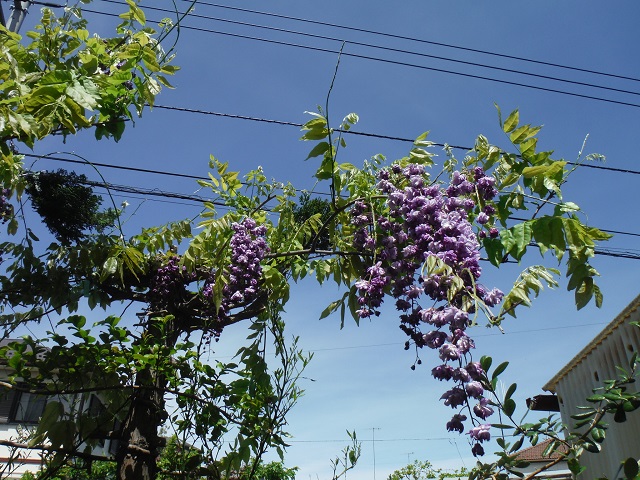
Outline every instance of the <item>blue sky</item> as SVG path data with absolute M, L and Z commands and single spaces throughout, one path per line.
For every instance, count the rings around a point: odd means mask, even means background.
M 326 305 L 340 295 L 336 288 L 306 282 L 296 287 L 285 318 L 292 335 L 300 335 L 302 347 L 316 354 L 307 372 L 306 393 L 290 417 L 291 446 L 285 464 L 300 467 L 299 479 L 330 479 L 329 462 L 347 442 L 345 429 L 354 430 L 364 442 L 362 459 L 348 479 L 373 479 L 373 434 L 375 429 L 375 478 L 382 478 L 413 459 L 426 460 L 445 468 L 473 465 L 465 436 L 450 434 L 443 428 L 452 411 L 437 401 L 446 387 L 428 375 L 435 358 L 425 351 L 423 366 L 412 372 L 413 353 L 403 351 L 404 338 L 393 310 L 358 327 L 349 322 L 341 332 L 338 318 L 317 319 Z M 508 148 L 507 138 L 500 132 L 494 102 L 506 113 L 519 107 L 523 121 L 544 126 L 538 147 L 555 150 L 555 158 L 574 161 L 587 134 L 585 153 L 605 154 L 607 167 L 638 171 L 634 145 L 640 125 L 639 108 L 344 55 L 341 60 L 330 102 L 330 116 L 334 126 L 350 111 L 361 115 L 355 130 L 410 139 L 429 129 L 432 141 L 470 147 L 480 132 L 502 147 Z M 634 2 L 552 1 L 531 2 L 417 1 L 389 2 L 353 0 L 348 2 L 238 1 L 232 6 L 326 22 L 636 78 L 640 78 L 640 68 L 632 47 L 640 43 L 638 24 L 640 5 Z M 298 123 L 306 121 L 305 111 L 324 105 L 338 55 L 182 28 L 175 63 L 183 68 L 172 80 L 177 89 L 163 91 L 156 104 Z M 127 129 L 121 142 L 95 142 L 90 132 L 63 139 L 49 139 L 36 146 L 35 153 L 72 152 L 91 161 L 205 176 L 210 153 L 243 172 L 261 165 L 269 177 L 293 183 L 298 188 L 313 188 L 314 162 L 303 162 L 312 145 L 298 141 L 301 132 L 292 127 L 156 108 Z M 478 353 L 512 362 L 504 379 L 520 384 L 516 398 L 520 407 L 636 296 L 640 278 L 637 261 L 600 255 L 594 261 L 606 301 L 602 309 L 589 306 L 577 313 L 564 282 L 558 291 L 545 291 L 533 307 L 505 324 L 505 334 L 479 327 L 475 335 Z M 640 105 L 640 83 L 455 49 L 215 7 L 200 2 L 195 14 L 337 37 L 345 41 L 344 52 L 505 80 Z M 638 175 L 579 167 L 565 187 L 565 199 L 576 202 L 585 210 L 585 222 L 605 229 L 637 233 Z M 131 234 L 148 225 L 195 216 L 199 206 L 185 201 L 131 195 L 115 199 L 128 201 L 134 215 L 126 224 Z M 111 183 L 189 194 L 204 194 L 193 180 L 101 168 L 102 175 Z M 308 45 L 337 52 L 341 43 L 203 19 L 187 18 L 187 26 Z M 391 160 L 406 154 L 411 143 L 350 135 L 340 159 L 356 164 L 379 152 Z M 636 92 L 627 94 L 358 46 L 348 42 L 368 43 Z M 518 274 L 517 265 L 494 271 L 487 264 L 484 282 L 507 290 Z M 241 328 L 224 332 L 217 355 L 228 356 L 245 334 Z M 637 252 L 637 237 L 618 235 L 606 247 Z M 88 12 L 89 23 L 105 33 L 113 18 Z M 119 12 L 122 7 L 103 0 L 95 0 L 88 8 L 103 12 Z M 72 168 L 61 163 L 40 159 L 33 169 Z M 142 2 L 154 7 L 172 9 L 170 1 Z M 35 5 L 22 32 L 32 26 L 38 15 Z M 155 20 L 168 15 L 148 10 L 148 19 Z M 93 180 L 99 180 L 94 171 L 78 168 Z M 540 262 L 537 252 L 531 252 L 529 261 Z M 177 0 L 182 9 L 189 3 Z

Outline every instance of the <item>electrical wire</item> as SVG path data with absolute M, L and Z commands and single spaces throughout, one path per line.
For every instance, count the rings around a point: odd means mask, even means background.
M 140 187 L 136 187 L 124 185 L 119 185 L 106 182 L 86 181 L 85 184 L 95 187 L 105 188 L 112 191 L 162 197 L 175 199 L 186 200 L 201 203 L 205 201 L 224 208 L 229 208 L 225 203 L 200 196 L 183 194 L 174 192 L 165 191 L 157 189 L 145 189 Z M 640 260 L 640 252 L 629 250 L 605 248 L 595 248 L 593 254 L 635 260 Z M 535 244 L 530 245 L 535 247 Z
M 498 332 L 491 333 L 479 334 L 474 333 L 473 338 L 496 336 L 501 336 L 523 334 L 527 334 L 564 329 L 572 329 L 608 325 L 608 321 L 598 322 L 576 324 L 559 326 L 555 327 L 547 327 L 514 331 L 505 330 Z M 357 345 L 341 347 L 329 347 L 311 348 L 305 349 L 305 353 L 334 352 L 344 350 L 350 350 L 385 347 L 404 347 L 406 342 L 393 342 L 377 344 L 373 344 Z M 222 356 L 217 358 L 233 358 L 233 354 L 228 356 Z M 273 351 L 267 353 L 273 355 Z
M 342 51 L 341 55 L 343 56 L 407 67 L 425 70 L 488 81 L 501 84 L 521 87 L 541 91 L 597 101 L 631 107 L 640 108 L 640 104 L 611 99 L 550 88 L 501 79 L 444 69 L 432 67 L 394 60 L 346 52 Z M 186 25 L 181 25 L 182 29 L 190 30 L 209 33 L 267 43 L 293 47 L 336 55 L 340 53 L 338 50 L 329 49 L 257 37 Z M 118 15 L 113 13 L 103 12 L 85 8 L 83 11 L 96 14 L 114 17 L 118 17 Z
M 280 14 L 218 4 L 198 0 L 198 5 L 208 6 L 218 8 L 231 10 L 289 20 L 341 29 L 391 38 L 432 45 L 503 58 L 558 68 L 631 81 L 640 82 L 640 79 L 622 75 L 555 63 L 495 52 L 439 42 L 401 35 L 333 23 L 307 19 Z
M 185 113 L 189 113 L 235 119 L 286 126 L 292 126 L 301 128 L 304 124 L 292 122 L 261 118 L 236 114 L 231 114 L 184 107 L 154 104 L 154 108 Z M 413 143 L 415 139 L 404 137 L 393 136 L 352 130 L 334 129 L 337 132 L 348 135 L 360 136 L 388 140 Z M 585 163 L 580 163 L 569 161 L 565 161 L 570 165 L 578 166 L 588 168 L 627 174 L 640 175 L 640 171 Z M 445 147 L 458 150 L 471 151 L 473 147 L 431 142 L 433 146 Z M 36 155 L 22 154 L 26 156 L 39 157 Z M 110 166 L 107 164 L 96 164 L 100 166 Z M 73 161 L 76 163 L 84 163 L 79 161 Z M 192 177 L 200 179 L 202 177 Z M 121 121 L 127 121 L 125 118 Z M 137 170 L 132 167 L 131 170 Z M 64 160 L 71 162 L 72 160 Z
M 331 41 L 380 50 L 445 61 L 453 63 L 478 67 L 504 72 L 511 73 L 570 84 L 575 85 L 583 86 L 632 95 L 640 96 L 640 92 L 616 88 L 608 86 L 572 80 L 507 68 L 456 59 L 403 49 L 394 48 L 385 46 L 328 36 L 258 24 L 197 14 L 193 13 L 189 13 L 189 17 L 202 19 L 237 25 L 295 35 L 311 38 Z M 145 6 L 145 10 L 157 11 L 165 13 L 176 13 L 171 10 L 157 7 Z M 126 3 L 115 0 L 101 0 L 104 2 L 126 6 Z
M 155 104 L 154 108 L 187 113 L 191 113 L 228 118 L 289 126 L 294 126 L 300 128 L 304 124 L 254 117 L 241 115 L 216 112 L 184 107 L 180 107 Z M 412 143 L 416 140 L 415 139 L 404 137 L 393 136 L 350 130 L 334 129 L 334 131 L 349 135 L 360 136 Z M 640 171 L 636 170 L 624 169 L 584 163 L 579 163 L 567 161 L 568 165 L 577 165 L 581 167 L 589 168 L 628 174 L 640 175 Z M 460 150 L 471 151 L 472 147 L 447 144 L 432 142 L 432 145 Z
M 211 201 L 204 197 L 198 196 L 166 192 L 156 189 L 140 189 L 140 191 L 131 191 L 134 187 L 110 185 L 113 190 L 128 193 L 142 194 L 154 196 L 163 196 L 166 194 L 172 198 L 176 198 L 196 202 Z M 200 180 L 205 179 L 205 177 L 160 170 L 148 169 L 96 162 L 91 162 L 92 165 L 107 168 L 126 171 L 132 171 L 173 177 L 177 177 Z M 64 162 L 86 165 L 87 162 L 50 155 L 22 154 L 26 157 Z M 640 237 L 640 233 L 627 232 L 618 230 L 600 229 L 603 232 L 612 234 L 629 236 Z M 314 192 L 315 195 L 326 196 L 330 196 L 329 192 Z M 527 219 L 516 217 L 509 217 L 513 220 L 520 221 L 527 221 Z M 633 253 L 620 251 L 618 255 L 636 255 Z M 104 183 L 96 182 L 92 182 L 93 185 L 99 187 L 104 186 Z M 220 206 L 225 206 L 223 203 L 213 203 Z M 115 190 L 121 187 L 123 190 Z M 300 192 L 304 191 L 296 189 Z
M 119 170 L 164 175 L 183 178 L 199 180 L 206 180 L 206 177 L 174 172 L 134 167 L 96 162 L 91 162 L 91 165 Z M 57 161 L 68 163 L 86 165 L 88 165 L 86 161 L 65 158 L 52 155 L 41 155 L 25 153 L 19 154 L 29 158 L 32 158 Z
M 86 181 L 85 184 L 94 187 L 106 188 L 111 191 L 161 197 L 177 199 L 200 203 L 207 202 L 222 207 L 229 207 L 223 202 L 217 201 L 201 196 L 184 194 L 161 190 L 156 188 L 152 189 L 113 184 L 108 182 L 104 182 Z

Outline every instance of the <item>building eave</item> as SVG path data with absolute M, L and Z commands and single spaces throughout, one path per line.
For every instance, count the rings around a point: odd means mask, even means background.
M 619 314 L 590 342 L 551 379 L 541 388 L 545 391 L 556 393 L 556 388 L 559 382 L 572 370 L 578 365 L 599 345 L 628 319 L 634 312 L 640 308 L 640 295 L 639 295 Z

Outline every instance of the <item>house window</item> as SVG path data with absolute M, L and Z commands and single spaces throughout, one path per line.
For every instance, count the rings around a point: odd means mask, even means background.
M 106 408 L 100 400 L 95 394 L 92 394 L 90 398 L 89 405 L 89 414 L 91 417 L 98 418 L 106 412 Z
M 37 423 L 42 415 L 47 401 L 47 396 L 24 392 L 16 392 L 13 403 L 12 412 L 9 419 L 9 423 Z
M 97 422 L 97 427 L 89 437 L 97 439 L 97 446 L 104 447 L 106 439 L 108 435 L 108 430 L 103 423 L 106 410 L 105 406 L 95 394 L 91 394 L 89 402 L 89 407 L 86 413 Z

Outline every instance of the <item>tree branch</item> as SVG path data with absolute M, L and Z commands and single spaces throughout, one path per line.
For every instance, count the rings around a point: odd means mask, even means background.
M 12 448 L 31 450 L 41 450 L 53 453 L 63 453 L 87 460 L 108 461 L 113 461 L 113 459 L 109 457 L 85 453 L 79 450 L 71 449 L 57 448 L 50 445 L 41 444 L 33 445 L 26 443 L 20 443 L 9 440 L 0 440 L 0 445 Z M 129 449 L 137 453 L 150 455 L 151 452 L 136 446 L 129 445 Z

